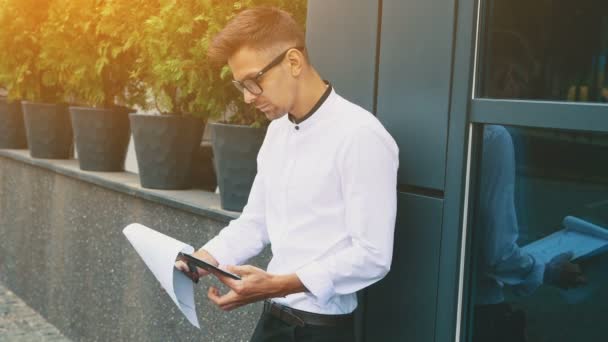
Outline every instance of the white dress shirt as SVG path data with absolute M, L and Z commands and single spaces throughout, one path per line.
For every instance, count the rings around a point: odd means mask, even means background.
M 258 171 L 246 205 L 240 217 L 234 220 L 203 247 L 223 265 L 237 265 L 256 255 L 270 242 L 273 256 L 266 271 L 273 274 L 296 274 L 309 292 L 293 294 L 273 301 L 301 310 L 324 314 L 343 314 L 352 312 L 357 306 L 356 292 L 383 278 L 391 266 L 396 209 L 398 150 L 396 143 L 375 116 L 364 109 L 344 99 L 329 87 L 312 114 L 299 124 L 290 121 L 287 114 L 271 122 L 257 158 Z

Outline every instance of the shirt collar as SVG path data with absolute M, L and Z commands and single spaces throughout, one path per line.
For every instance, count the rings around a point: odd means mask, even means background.
M 324 80 L 324 82 L 328 85 L 324 93 L 313 107 L 305 116 L 298 120 L 290 113 L 288 113 L 288 120 L 296 126 L 300 126 L 305 125 L 312 120 L 309 120 L 313 115 L 318 112 L 321 107 L 326 101 L 332 92 L 333 88 L 329 82 Z M 307 123 L 303 122 L 308 121 Z

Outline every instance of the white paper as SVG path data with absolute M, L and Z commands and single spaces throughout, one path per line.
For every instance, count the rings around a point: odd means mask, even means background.
M 567 252 L 573 252 L 575 259 L 591 255 L 603 250 L 608 244 L 608 231 L 605 229 L 588 222 L 572 216 L 566 216 L 563 221 L 565 228 L 550 235 L 522 247 L 523 251 L 532 255 L 539 260 L 546 263 L 559 254 Z
M 191 324 L 200 329 L 195 307 L 194 298 L 193 285 L 192 280 L 174 267 L 178 253 L 181 252 L 190 254 L 194 251 L 193 247 L 180 241 L 151 229 L 140 224 L 134 223 L 124 228 L 123 232 L 129 241 L 159 282 Z
M 608 251 L 608 230 L 578 218 L 571 216 L 566 216 L 563 221 L 564 229 L 524 246 L 522 249 L 544 263 L 546 263 L 559 254 L 572 251 L 574 255 L 573 259 L 583 260 Z M 589 283 L 583 286 L 576 288 L 564 290 L 560 290 L 562 298 L 569 304 L 575 304 L 587 300 L 604 284 L 601 276 L 608 269 L 608 265 L 595 265 L 593 272 L 600 275 L 594 274 L 589 277 Z

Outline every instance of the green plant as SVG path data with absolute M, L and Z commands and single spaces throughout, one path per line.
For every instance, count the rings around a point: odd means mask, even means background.
M 148 18 L 143 25 L 142 51 L 139 60 L 138 76 L 150 87 L 156 108 L 160 113 L 180 115 L 186 113 L 204 117 L 218 112 L 223 90 L 218 82 L 219 74 L 214 73 L 207 62 L 206 53 L 212 32 L 218 32 L 220 24 L 230 12 L 225 4 L 210 0 L 158 0 L 160 7 L 158 13 Z
M 42 39 L 42 29 L 46 22 L 49 8 L 54 0 L 0 0 L 0 60 L 0 83 L 7 88 L 9 100 L 26 100 L 48 102 L 58 102 L 63 100 L 63 92 L 58 83 L 41 68 L 39 59 L 41 47 L 44 43 Z
M 137 22 L 141 25 L 150 11 L 141 10 L 153 1 L 129 1 L 130 7 L 129 11 L 119 12 L 125 1 L 97 0 L 54 0 L 49 9 L 48 19 L 42 30 L 43 42 L 40 57 L 40 65 L 46 71 L 45 76 L 53 82 L 63 85 L 68 98 L 73 102 L 82 102 L 87 105 L 109 107 L 117 105 L 128 106 L 138 105 L 143 106 L 145 102 L 145 90 L 141 82 L 132 76 L 139 51 L 135 43 L 137 38 Z M 129 25 L 127 34 L 125 24 Z

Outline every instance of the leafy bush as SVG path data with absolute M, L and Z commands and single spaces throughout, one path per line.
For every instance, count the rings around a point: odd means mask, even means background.
M 218 31 L 226 18 L 233 10 L 231 2 L 220 2 L 208 0 L 159 0 L 159 12 L 146 20 L 142 28 L 141 51 L 137 75 L 150 87 L 156 108 L 162 113 L 179 115 L 189 113 L 206 118 L 211 113 L 215 114 L 221 106 L 223 95 L 222 85 L 218 83 L 219 73 L 211 69 L 206 61 L 206 53 L 212 33 Z
M 267 124 L 264 115 L 242 101 L 242 94 L 232 86 L 229 67 L 224 66 L 220 71 L 207 62 L 207 50 L 212 39 L 234 15 L 243 9 L 258 5 L 276 6 L 291 12 L 299 23 L 304 25 L 306 14 L 306 0 L 246 0 L 234 1 L 198 0 L 0 0 L 0 85 L 6 86 L 10 98 L 56 102 L 66 99 L 72 102 L 82 102 L 90 106 L 135 105 L 147 108 L 146 98 L 150 98 L 153 105 L 160 113 L 181 115 L 188 112 L 202 117 L 219 117 L 229 108 L 237 113 L 230 118 L 231 123 L 262 125 Z
M 145 101 L 145 92 L 141 83 L 131 76 L 135 68 L 138 52 L 132 32 L 137 32 L 137 18 L 142 23 L 148 13 L 144 11 L 130 12 L 135 9 L 131 6 L 128 17 L 124 17 L 115 8 L 125 1 L 83 0 L 54 0 L 49 9 L 48 19 L 42 29 L 43 42 L 40 57 L 40 66 L 45 72 L 45 77 L 49 82 L 61 84 L 71 102 L 81 102 L 90 106 L 98 106 L 111 107 L 115 105 L 132 106 L 136 104 L 143 105 Z M 124 21 L 130 25 L 129 37 L 125 35 L 120 24 L 124 25 Z M 129 1 L 134 6 L 138 1 Z
M 62 100 L 62 90 L 40 67 L 39 59 L 41 47 L 44 43 L 42 39 L 42 28 L 47 18 L 49 7 L 53 1 L 49 0 L 0 0 L 0 60 L 0 83 L 7 88 L 9 100 L 19 100 L 23 99 L 32 101 L 53 102 L 58 102 Z

